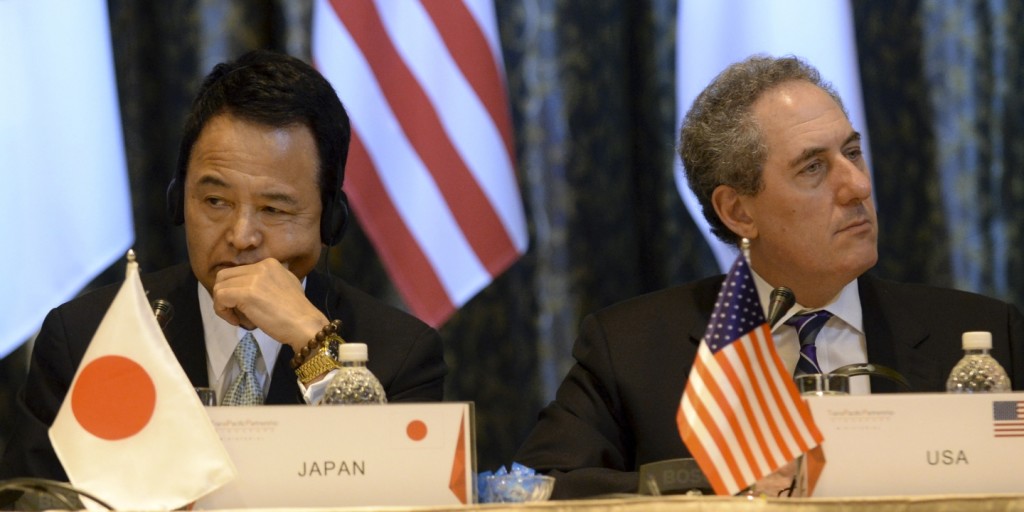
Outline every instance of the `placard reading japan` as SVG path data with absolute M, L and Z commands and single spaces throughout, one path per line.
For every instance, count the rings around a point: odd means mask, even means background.
M 324 460 L 322 461 L 303 461 L 301 468 L 297 474 L 300 477 L 329 476 L 364 476 L 366 473 L 366 464 L 365 460 L 354 460 L 350 461 L 340 460 Z

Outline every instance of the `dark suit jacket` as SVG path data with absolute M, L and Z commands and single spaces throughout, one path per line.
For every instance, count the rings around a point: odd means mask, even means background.
M 513 460 L 556 477 L 554 498 L 571 498 L 611 493 L 636 493 L 640 464 L 690 456 L 677 431 L 675 416 L 686 381 L 723 278 L 719 276 L 631 299 L 586 317 L 572 353 L 576 361 L 557 392 L 556 399 L 540 413 L 539 421 Z M 965 331 L 990 331 L 993 336 L 992 354 L 1004 365 L 1016 390 L 1024 387 L 1024 319 L 1015 306 L 974 294 L 917 285 L 901 284 L 864 276 L 859 282 L 869 362 L 894 368 L 909 380 L 914 391 L 944 392 L 947 375 L 962 355 L 960 336 Z M 898 391 L 896 383 L 872 378 L 871 387 L 873 393 Z
M 36 339 L 26 384 L 19 394 L 14 429 L 0 465 L 0 479 L 21 476 L 32 476 L 66 481 L 67 477 L 54 453 L 47 434 L 87 347 L 101 320 L 119 288 L 119 284 L 97 290 L 58 307 L 48 314 Z M 348 341 L 367 343 L 370 356 L 368 366 L 381 382 L 390 401 L 438 401 L 443 399 L 443 383 L 447 370 L 440 338 L 435 330 L 411 316 L 392 308 L 337 279 L 314 272 L 306 280 L 306 296 L 329 318 L 342 319 L 341 336 Z M 174 306 L 174 316 L 164 329 L 168 342 L 194 387 L 208 386 L 205 340 L 197 293 L 197 280 L 186 263 L 141 277 L 149 299 L 165 298 Z M 295 376 L 288 363 L 293 355 L 292 348 L 284 345 L 272 369 L 271 385 L 266 400 L 268 404 L 304 404 Z

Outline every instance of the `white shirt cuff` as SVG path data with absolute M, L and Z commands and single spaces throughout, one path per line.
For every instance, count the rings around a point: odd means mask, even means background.
M 303 397 L 307 404 L 316 405 L 320 405 L 328 386 L 338 372 L 337 368 L 327 373 L 325 377 L 307 387 L 300 381 L 297 382 L 302 393 Z

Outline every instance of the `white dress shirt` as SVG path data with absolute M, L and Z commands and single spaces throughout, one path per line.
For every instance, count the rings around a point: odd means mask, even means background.
M 210 387 L 216 391 L 219 404 L 229 386 L 241 371 L 239 364 L 232 356 L 239 341 L 248 331 L 243 328 L 234 326 L 215 314 L 211 294 L 199 283 L 198 292 L 200 311 L 202 316 L 207 358 L 207 365 Z M 260 348 L 260 356 L 257 358 L 255 376 L 265 398 L 270 386 L 271 374 L 270 370 L 280 351 L 281 345 L 261 330 L 257 329 L 252 332 Z
M 827 310 L 833 315 L 824 325 L 816 338 L 816 355 L 820 368 L 826 373 L 845 365 L 868 362 L 862 312 L 857 280 L 849 282 L 828 304 L 818 308 L 806 308 L 798 302 L 783 315 L 772 330 L 773 337 L 779 355 L 789 372 L 794 373 L 799 356 L 800 344 L 795 327 L 784 325 L 787 319 L 799 313 L 822 309 Z M 766 317 L 773 287 L 757 274 L 753 272 L 755 283 Z M 871 389 L 868 375 L 850 378 L 850 394 L 869 394 Z

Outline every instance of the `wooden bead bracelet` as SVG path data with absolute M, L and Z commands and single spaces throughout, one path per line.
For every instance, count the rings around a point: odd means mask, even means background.
M 295 354 L 290 363 L 293 370 L 297 369 L 308 358 L 310 354 L 316 351 L 320 344 L 332 334 L 337 334 L 342 323 L 339 319 L 335 319 L 321 329 L 299 352 Z

